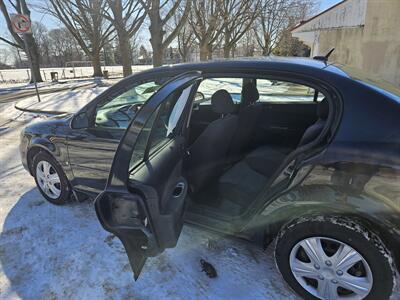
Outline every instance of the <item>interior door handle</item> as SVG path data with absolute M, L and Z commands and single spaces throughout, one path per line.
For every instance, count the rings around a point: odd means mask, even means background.
M 178 182 L 174 189 L 172 194 L 174 198 L 179 198 L 185 193 L 186 189 L 186 184 L 183 182 Z

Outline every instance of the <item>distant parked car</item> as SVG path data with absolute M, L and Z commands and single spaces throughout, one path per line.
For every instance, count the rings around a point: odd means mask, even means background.
M 393 290 L 400 253 L 400 92 L 395 88 L 364 81 L 325 61 L 308 59 L 275 59 L 226 61 L 156 68 L 122 80 L 76 113 L 26 127 L 21 136 L 21 152 L 23 164 L 34 177 L 41 193 L 52 203 L 63 204 L 74 193 L 78 199 L 84 194 L 93 196 L 104 190 L 95 200 L 96 213 L 103 227 L 121 240 L 128 255 L 135 278 L 139 276 L 146 259 L 176 245 L 184 221 L 257 242 L 264 246 L 276 238 L 275 255 L 277 265 L 283 277 L 300 296 L 309 299 L 388 299 Z

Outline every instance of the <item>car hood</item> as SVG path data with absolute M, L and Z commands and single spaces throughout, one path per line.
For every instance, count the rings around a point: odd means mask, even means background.
M 70 126 L 69 125 L 73 114 L 61 114 L 63 115 L 58 115 L 50 118 L 44 121 L 42 121 L 29 125 L 25 127 L 24 131 L 26 134 L 37 135 L 53 135 L 59 132 L 65 128 Z

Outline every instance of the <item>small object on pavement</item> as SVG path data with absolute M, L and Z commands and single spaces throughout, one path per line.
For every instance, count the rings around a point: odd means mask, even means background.
M 200 263 L 202 267 L 202 271 L 204 271 L 207 275 L 209 278 L 213 278 L 217 277 L 217 272 L 215 268 L 208 262 L 202 259 L 200 259 Z

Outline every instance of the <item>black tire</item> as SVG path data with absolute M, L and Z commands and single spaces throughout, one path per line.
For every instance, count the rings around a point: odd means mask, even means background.
M 364 299 L 388 299 L 393 291 L 396 274 L 395 268 L 391 254 L 382 241 L 376 234 L 367 229 L 359 223 L 344 217 L 305 217 L 294 220 L 284 227 L 278 235 L 275 247 L 275 258 L 278 269 L 285 280 L 296 293 L 305 299 L 319 299 L 302 287 L 295 277 L 290 267 L 290 254 L 293 248 L 301 241 L 307 238 L 318 237 L 325 237 L 339 241 L 348 245 L 358 252 L 366 261 L 372 273 L 373 282 L 371 290 Z M 309 284 L 313 285 L 312 280 Z M 319 284 L 316 279 L 315 283 Z
M 66 203 L 70 200 L 71 194 L 71 188 L 68 180 L 62 168 L 58 163 L 52 156 L 47 153 L 42 151 L 37 154 L 33 159 L 32 165 L 33 175 L 37 186 L 40 192 L 46 200 L 53 204 L 57 205 L 61 205 Z M 41 187 L 38 181 L 38 178 L 36 172 L 37 166 L 41 161 L 48 162 L 57 173 L 60 180 L 60 184 L 59 184 L 61 192 L 57 198 L 49 197 Z

